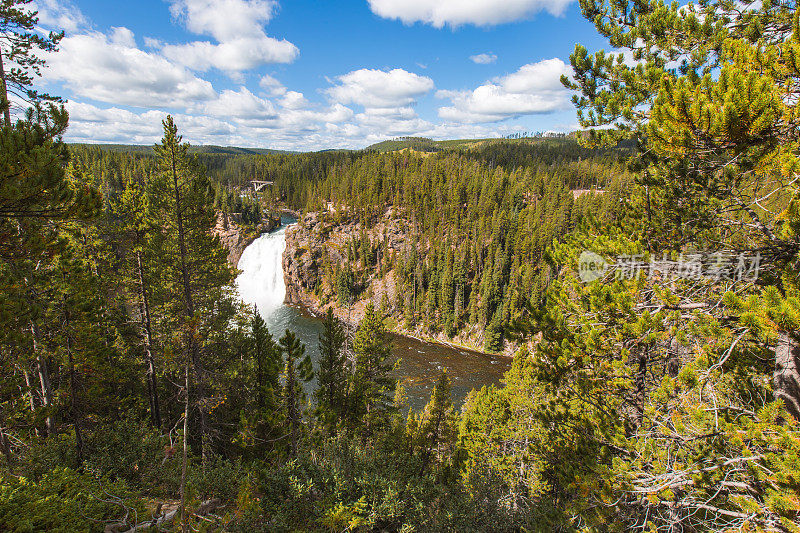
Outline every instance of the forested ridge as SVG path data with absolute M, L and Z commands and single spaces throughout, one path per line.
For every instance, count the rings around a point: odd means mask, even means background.
M 578 44 L 571 58 L 573 99 L 586 134 L 578 139 L 513 140 L 423 152 L 327 152 L 312 154 L 192 154 L 172 116 L 162 121 L 163 137 L 150 154 L 116 152 L 63 143 L 69 117 L 57 97 L 32 90 L 43 63 L 36 51 L 55 52 L 63 35 L 35 33 L 36 15 L 25 0 L 9 0 L 0 6 L 2 58 L 19 66 L 2 76 L 0 146 L 0 529 L 12 531 L 121 531 L 155 529 L 223 531 L 791 531 L 800 530 L 800 302 L 798 298 L 800 210 L 797 91 L 800 86 L 800 17 L 795 3 L 711 1 L 682 7 L 654 2 L 582 0 L 581 11 L 620 54 L 591 53 Z M 345 327 L 327 307 L 316 365 L 291 330 L 273 338 L 261 317 L 237 298 L 225 250 L 210 229 L 220 211 L 254 224 L 267 212 L 289 206 L 319 213 L 320 229 L 358 223 L 339 263 L 321 261 L 318 296 L 340 307 L 362 297 L 369 302 L 357 327 Z M 414 412 L 392 376 L 390 322 L 399 319 L 449 336 L 477 327 L 490 350 L 513 338 L 515 357 L 503 384 L 471 392 L 460 413 L 453 407 L 448 374 L 443 371 L 424 410 Z M 374 231 L 390 210 L 412 245 L 391 252 Z M 402 297 L 373 303 L 367 281 L 392 271 Z M 276 182 L 267 195 L 242 194 L 251 178 Z M 9 94 L 25 100 L 31 109 L 23 116 L 11 114 Z
M 541 305 L 544 291 L 555 274 L 545 255 L 548 247 L 578 228 L 613 221 L 633 184 L 624 167 L 619 150 L 597 151 L 585 149 L 574 141 L 541 141 L 533 143 L 498 142 L 478 149 L 441 152 L 433 156 L 412 153 L 370 154 L 332 167 L 323 181 L 314 184 L 309 210 L 321 213 L 315 233 L 323 236 L 347 224 L 358 224 L 340 252 L 330 241 L 316 242 L 318 278 L 314 291 L 323 306 L 330 302 L 346 308 L 363 299 L 374 299 L 377 306 L 385 296 L 383 308 L 404 331 L 459 340 L 480 349 L 502 352 L 507 331 Z M 384 214 L 389 211 L 404 237 L 404 244 L 397 248 L 386 233 Z M 376 295 L 376 287 L 389 281 L 394 291 Z
M 253 225 L 267 211 L 283 206 L 324 214 L 323 224 L 334 227 L 358 221 L 362 230 L 353 235 L 345 253 L 320 260 L 321 279 L 315 293 L 323 306 L 329 302 L 345 306 L 371 298 L 370 285 L 384 279 L 389 272 L 397 289 L 384 309 L 404 331 L 461 340 L 477 348 L 495 352 L 514 349 L 506 334 L 529 310 L 540 306 L 543 292 L 552 277 L 552 268 L 545 259 L 546 248 L 578 227 L 612 219 L 630 190 L 631 178 L 623 162 L 629 148 L 600 149 L 583 147 L 573 138 L 484 141 L 442 149 L 435 155 L 412 151 L 382 153 L 373 151 L 305 154 L 226 155 L 198 153 L 192 158 L 214 184 L 214 206 L 223 212 L 241 214 L 237 219 Z M 98 187 L 121 190 L 121 177 L 130 172 L 151 173 L 155 158 L 137 151 L 127 153 L 83 145 L 70 147 L 72 169 L 101 178 Z M 373 227 L 390 208 L 408 240 L 407 250 L 387 250 L 385 237 Z M 257 206 L 250 198 L 251 180 L 272 181 Z M 331 205 L 339 209 L 338 214 L 326 213 Z

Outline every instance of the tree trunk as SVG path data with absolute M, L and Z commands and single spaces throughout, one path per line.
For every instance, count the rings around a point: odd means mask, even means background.
M 795 339 L 788 332 L 780 332 L 775 350 L 776 361 L 773 377 L 774 398 L 783 400 L 787 410 L 795 419 L 800 420 L 800 347 Z
M 177 167 L 177 163 L 174 145 L 171 145 L 171 162 L 176 214 L 181 265 L 181 275 L 185 301 L 185 310 L 189 322 L 193 322 L 194 316 L 194 303 L 189 278 L 185 231 L 183 224 L 183 213 Z M 200 447 L 204 465 L 207 459 L 208 437 L 208 424 L 206 408 L 204 402 L 204 392 L 202 371 L 199 359 L 199 352 L 196 340 L 192 332 L 187 332 L 188 337 L 187 342 L 188 350 L 197 380 L 197 390 L 199 403 L 201 431 L 200 436 Z
M 37 355 L 37 368 L 39 377 L 43 407 L 48 410 L 46 418 L 46 436 L 54 436 L 56 433 L 54 417 L 52 411 L 53 404 L 52 395 L 52 391 L 47 362 L 41 355 Z
M 72 349 L 72 339 L 69 330 L 69 314 L 65 309 L 65 322 L 66 336 L 67 350 L 69 369 L 70 397 L 70 406 L 73 425 L 75 433 L 76 445 L 76 450 L 79 464 L 83 464 L 83 442 L 80 427 L 80 419 L 76 400 L 77 390 L 75 374 L 75 368 Z
M 632 400 L 633 406 L 631 417 L 631 422 L 638 428 L 643 422 L 646 393 L 646 377 L 649 354 L 649 346 L 639 345 L 633 348 L 630 355 L 629 364 L 635 368 L 633 377 L 634 379 L 634 387 Z
M 186 483 L 188 460 L 188 422 L 190 411 L 190 401 L 189 397 L 190 389 L 190 366 L 188 361 L 185 368 L 185 403 L 184 418 L 183 439 L 182 462 L 180 487 L 181 505 L 181 528 L 183 533 L 188 533 L 188 518 L 186 510 Z
M 137 251 L 137 266 L 140 289 L 140 312 L 144 341 L 144 346 L 148 365 L 147 374 L 148 393 L 149 395 L 151 420 L 155 428 L 161 428 L 161 423 L 160 406 L 159 402 L 155 364 L 155 360 L 152 348 L 152 331 L 149 300 L 148 294 L 144 279 L 144 270 L 141 258 L 141 252 Z
M 292 458 L 296 458 L 297 454 L 297 429 L 299 414 L 297 410 L 296 383 L 296 379 L 294 373 L 294 360 L 290 356 L 287 361 L 287 371 L 286 382 L 287 392 L 288 414 L 290 425 L 290 453 Z
M 10 471 L 12 467 L 12 457 L 10 441 L 9 441 L 5 427 L 5 418 L 4 413 L 0 410 L 0 448 L 2 452 L 6 459 Z
M 679 374 L 683 348 L 677 336 L 671 339 L 667 352 L 666 370 L 669 375 L 674 378 Z
M 56 434 L 55 423 L 52 411 L 52 391 L 48 369 L 46 360 L 40 352 L 39 341 L 39 332 L 35 323 L 31 321 L 31 329 L 33 341 L 33 350 L 36 357 L 37 369 L 41 393 L 42 406 L 48 411 L 46 419 L 46 436 L 52 436 Z
M 35 389 L 32 383 L 31 375 L 27 368 L 23 366 L 22 370 L 27 389 L 28 389 L 29 402 L 29 406 L 32 413 L 35 412 L 36 407 L 35 402 Z
M 0 91 L 2 91 L 0 94 L 0 105 L 4 106 L 3 110 L 5 125 L 11 127 L 10 104 L 7 88 L 6 77 L 3 62 L 2 50 L 0 48 Z

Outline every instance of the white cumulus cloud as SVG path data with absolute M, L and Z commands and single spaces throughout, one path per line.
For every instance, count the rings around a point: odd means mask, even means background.
M 439 117 L 449 121 L 459 123 L 495 122 L 518 116 L 546 113 L 569 108 L 569 94 L 560 81 L 561 75 L 569 75 L 570 71 L 566 64 L 557 57 L 535 63 L 525 65 L 515 72 L 505 76 L 496 78 L 470 91 L 438 91 L 437 97 L 450 99 L 452 105 L 439 108 Z
M 421 22 L 439 28 L 448 25 L 454 27 L 466 24 L 481 26 L 495 25 L 525 19 L 540 11 L 545 11 L 555 15 L 561 15 L 572 0 L 368 0 L 372 12 L 384 18 L 397 19 L 407 24 Z
M 284 94 L 287 90 L 280 81 L 269 75 L 265 74 L 259 81 L 259 86 L 269 93 L 271 97 L 272 96 L 278 96 Z
M 296 46 L 285 40 L 278 40 L 265 35 L 257 38 L 242 38 L 216 44 L 206 41 L 195 41 L 190 43 L 174 45 L 163 45 L 162 54 L 173 61 L 184 65 L 194 70 L 205 71 L 211 68 L 232 72 L 238 72 L 255 68 L 265 64 L 276 63 L 290 63 L 298 56 L 298 50 Z
M 172 0 L 170 10 L 173 16 L 183 21 L 189 31 L 198 34 L 210 35 L 220 42 L 232 40 L 242 37 L 255 37 L 263 34 L 263 25 L 270 21 L 277 7 L 277 2 L 268 0 Z
M 91 142 L 151 144 L 159 141 L 163 134 L 161 121 L 168 115 L 165 111 L 151 110 L 138 113 L 116 107 L 102 108 L 93 105 L 71 101 L 67 103 L 67 108 L 70 113 L 70 126 L 67 137 L 72 142 Z M 213 117 L 188 115 L 179 113 L 173 115 L 182 135 L 193 142 L 212 144 L 225 144 L 229 140 L 236 139 L 236 128 L 229 123 Z
M 265 64 L 276 63 L 291 63 L 299 54 L 298 48 L 287 40 L 270 37 L 264 32 L 264 25 L 270 21 L 277 7 L 277 2 L 270 0 L 172 0 L 170 10 L 174 17 L 182 22 L 192 33 L 211 36 L 217 42 L 203 41 L 165 45 L 162 49 L 163 54 L 168 58 L 195 70 L 203 71 L 213 68 L 234 73 L 252 69 Z
M 30 9 L 38 12 L 39 24 L 49 29 L 58 30 L 63 30 L 69 34 L 74 33 L 88 24 L 87 19 L 76 5 L 68 0 L 35 0 L 29 7 Z
M 497 55 L 493 54 L 482 53 L 480 54 L 474 55 L 469 58 L 471 61 L 477 64 L 491 64 L 497 61 Z
M 295 91 L 287 91 L 280 100 L 281 106 L 287 109 L 302 109 L 308 107 L 309 103 L 308 101 L 302 93 Z
M 47 81 L 62 81 L 75 95 L 114 104 L 142 107 L 162 107 L 185 106 L 195 102 L 213 99 L 216 95 L 210 82 L 197 77 L 184 67 L 173 63 L 158 54 L 145 52 L 136 46 L 134 35 L 128 28 L 113 28 L 109 34 L 92 32 L 66 37 L 60 42 L 60 51 L 46 55 L 48 67 L 43 73 Z
M 267 119 L 274 118 L 277 116 L 275 108 L 272 102 L 258 97 L 252 93 L 245 87 L 241 87 L 237 90 L 224 89 L 215 100 L 210 101 L 199 107 L 198 111 L 210 116 L 223 118 L 228 117 L 232 118 Z
M 393 108 L 411 105 L 419 97 L 431 91 L 435 87 L 432 79 L 409 72 L 402 69 L 395 69 L 388 71 L 373 69 L 360 69 L 335 78 L 338 84 L 326 91 L 333 101 L 344 104 L 352 103 L 367 108 Z

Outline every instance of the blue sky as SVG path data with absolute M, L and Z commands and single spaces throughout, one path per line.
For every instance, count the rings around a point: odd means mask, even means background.
M 67 30 L 59 52 L 46 58 L 49 65 L 41 82 L 49 91 L 67 97 L 71 120 L 68 141 L 150 144 L 160 138 L 160 119 L 171 112 L 186 140 L 194 143 L 304 150 L 363 147 L 381 140 L 407 134 L 441 138 L 493 137 L 521 131 L 569 131 L 578 128 L 568 94 L 559 83 L 560 74 L 569 73 L 569 55 L 578 41 L 592 50 L 606 46 L 591 24 L 582 19 L 576 2 L 568 0 L 349 0 L 339 1 L 289 0 L 140 0 L 136 2 L 85 0 L 35 0 L 42 28 Z

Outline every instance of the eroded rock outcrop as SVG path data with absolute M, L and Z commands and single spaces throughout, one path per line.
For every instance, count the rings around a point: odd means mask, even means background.
M 341 319 L 354 324 L 363 316 L 366 305 L 370 299 L 362 298 L 346 309 L 339 305 L 335 298 L 335 289 L 330 284 L 330 276 L 323 276 L 324 269 L 332 270 L 346 262 L 348 242 L 362 234 L 361 223 L 330 208 L 328 211 L 308 213 L 286 231 L 286 247 L 283 257 L 284 278 L 286 285 L 286 302 L 301 305 L 315 313 L 322 313 L 327 306 L 332 305 L 335 313 Z M 376 224 L 364 230 L 372 242 L 382 241 L 378 253 L 394 253 L 406 246 L 406 232 L 403 226 L 404 222 L 390 208 Z M 397 300 L 393 272 L 385 273 L 382 277 L 376 272 L 369 276 L 367 282 L 371 299 L 377 306 L 384 299 L 390 302 Z
M 383 305 L 387 315 L 387 325 L 396 333 L 430 341 L 482 351 L 484 343 L 484 329 L 474 324 L 463 328 L 453 337 L 449 337 L 441 330 L 431 330 L 420 322 L 409 324 L 402 311 L 407 305 L 407 295 L 401 293 L 393 267 L 396 258 L 401 258 L 410 253 L 410 245 L 427 249 L 430 245 L 412 238 L 414 231 L 413 224 L 393 208 L 389 208 L 366 227 L 362 227 L 359 217 L 350 214 L 347 210 L 329 205 L 326 210 L 308 213 L 287 229 L 285 249 L 282 260 L 286 290 L 285 303 L 300 305 L 315 315 L 322 315 L 329 306 L 339 319 L 354 326 L 363 318 L 367 305 L 371 302 L 377 307 Z M 340 301 L 337 274 L 348 261 L 350 247 L 357 246 L 364 238 L 368 239 L 372 253 L 376 254 L 372 266 L 365 268 L 357 263 L 349 265 L 358 281 L 354 290 L 355 300 L 348 305 Z M 503 355 L 512 355 L 519 346 L 513 342 L 506 340 Z
M 212 232 L 220 237 L 220 241 L 228 251 L 228 260 L 231 265 L 236 267 L 245 248 L 263 233 L 270 231 L 280 226 L 280 218 L 265 218 L 262 223 L 254 227 L 240 225 L 233 216 L 226 215 L 222 213 L 217 213 L 217 220 Z
M 318 259 L 320 255 L 320 239 L 315 235 L 316 219 L 315 213 L 304 218 L 298 223 L 288 228 L 286 232 L 286 248 L 283 255 L 282 263 L 286 288 L 286 302 L 314 307 L 313 303 L 308 297 L 307 293 L 315 288 L 320 280 Z

